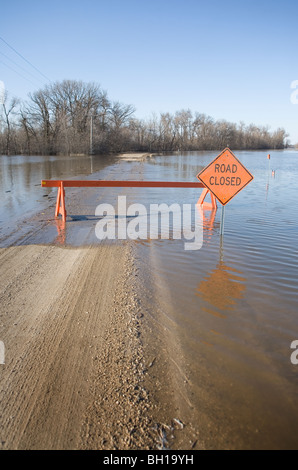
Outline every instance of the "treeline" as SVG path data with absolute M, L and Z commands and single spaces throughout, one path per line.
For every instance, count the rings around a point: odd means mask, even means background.
M 202 113 L 193 113 L 189 110 L 180 110 L 174 114 L 162 113 L 147 120 L 141 120 L 134 117 L 135 110 L 133 106 L 110 100 L 107 94 L 97 84 L 71 80 L 63 80 L 49 85 L 29 95 L 27 102 L 21 102 L 15 98 L 8 100 L 7 95 L 2 106 L 0 136 L 0 154 L 39 154 L 52 155 L 120 153 L 130 151 L 161 152 L 181 150 L 213 150 L 228 147 L 235 149 L 281 149 L 287 146 L 285 130 L 280 128 L 270 133 L 268 127 L 232 123 L 225 120 L 216 120 Z

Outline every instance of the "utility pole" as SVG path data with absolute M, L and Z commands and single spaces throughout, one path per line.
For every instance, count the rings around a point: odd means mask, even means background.
M 90 127 L 90 155 L 94 154 L 93 153 L 93 114 L 91 114 Z

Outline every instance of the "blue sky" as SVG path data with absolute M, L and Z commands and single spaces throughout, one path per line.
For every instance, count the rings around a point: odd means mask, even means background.
M 278 127 L 284 127 L 290 135 L 291 143 L 298 143 L 298 105 L 291 102 L 291 83 L 298 78 L 298 0 L 269 1 L 265 0 L 211 0 L 207 1 L 195 0 L 58 0 L 12 0 L 1 3 L 0 36 L 36 68 L 31 67 L 0 39 L 0 78 L 4 83 L 10 95 L 26 99 L 29 92 L 35 91 L 51 81 L 73 79 L 98 83 L 108 94 L 111 99 L 135 105 L 137 117 L 147 119 L 154 113 L 187 109 L 237 123 L 241 121 L 247 124 L 268 125 L 272 131 Z

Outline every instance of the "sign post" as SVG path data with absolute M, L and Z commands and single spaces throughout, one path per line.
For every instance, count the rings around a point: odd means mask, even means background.
M 225 209 L 225 205 L 222 205 L 221 214 L 220 231 L 220 235 L 222 236 L 224 232 L 224 225 Z
M 224 230 L 224 225 L 225 205 L 250 182 L 252 181 L 253 177 L 249 171 L 244 166 L 236 157 L 229 148 L 226 148 L 206 167 L 197 175 L 197 177 L 219 201 L 222 205 L 220 233 L 222 237 Z

